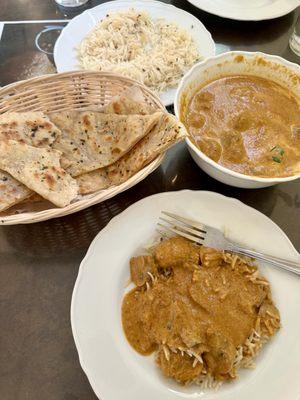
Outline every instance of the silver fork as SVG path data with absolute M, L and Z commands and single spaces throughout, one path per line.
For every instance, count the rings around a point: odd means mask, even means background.
M 167 232 L 168 233 L 175 234 L 186 238 L 198 244 L 218 249 L 219 250 L 226 250 L 238 254 L 250 257 L 267 263 L 274 266 L 294 273 L 300 276 L 300 262 L 294 262 L 283 259 L 245 248 L 227 239 L 221 231 L 217 229 L 193 220 L 187 219 L 172 213 L 166 211 L 162 211 L 163 216 L 160 217 L 158 224 L 159 228 L 158 231 L 163 234 Z

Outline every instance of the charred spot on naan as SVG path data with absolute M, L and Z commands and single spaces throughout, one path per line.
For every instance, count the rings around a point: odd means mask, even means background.
M 90 128 L 91 126 L 91 122 L 89 118 L 88 114 L 87 114 L 83 116 L 83 123 L 85 127 Z
M 13 112 L 11 113 L 5 113 L 0 116 L 0 139 L 5 140 L 9 139 L 14 140 L 38 147 L 51 147 L 53 143 L 60 135 L 60 130 L 49 119 L 43 112 Z

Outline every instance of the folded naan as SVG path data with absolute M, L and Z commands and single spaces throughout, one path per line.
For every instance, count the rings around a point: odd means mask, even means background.
M 56 139 L 60 136 L 60 131 L 49 119 L 43 112 L 24 112 L 20 113 L 12 112 L 0 115 L 0 140 L 14 140 L 26 143 L 33 146 L 40 147 L 44 147 L 51 146 Z
M 64 170 L 60 167 L 60 162 L 61 152 L 47 148 L 38 148 L 13 140 L 4 140 L 0 142 L 0 168 L 8 173 L 32 190 L 59 207 L 63 207 L 67 205 L 77 196 L 78 188 L 76 181 Z
M 164 116 L 161 120 L 146 137 L 136 144 L 132 150 L 115 163 L 107 167 L 90 172 L 77 177 L 77 181 L 79 185 L 79 193 L 86 194 L 115 185 L 121 184 L 152 161 L 160 154 L 164 152 L 173 145 L 183 139 L 187 134 L 184 126 L 172 115 L 168 114 L 164 114 Z
M 12 206 L 21 202 L 27 198 L 32 195 L 32 191 L 12 177 L 11 175 L 3 171 L 0 171 L 0 212 L 4 211 Z
M 60 138 L 53 144 L 53 148 L 63 152 L 62 165 L 72 176 L 77 176 L 85 172 L 88 172 L 112 164 L 120 158 L 127 152 L 154 127 L 163 115 L 160 111 L 150 115 L 143 116 L 139 115 L 126 115 L 107 114 L 99 112 L 79 112 L 74 111 L 70 112 L 52 113 L 49 118 L 59 127 L 62 133 Z
M 13 112 L 0 115 L 0 140 L 8 140 L 10 139 L 29 144 L 38 147 L 50 147 L 52 144 L 60 134 L 59 130 L 49 119 L 43 112 L 27 112 L 19 113 Z M 22 201 L 34 193 L 25 186 L 3 171 L 0 171 L 0 211 L 3 211 Z
M 104 106 L 100 111 L 104 113 L 112 113 L 124 115 L 138 114 L 143 115 L 152 114 L 156 111 L 151 104 L 147 100 L 144 96 L 142 90 L 137 86 L 131 86 L 120 94 L 112 98 L 111 102 Z

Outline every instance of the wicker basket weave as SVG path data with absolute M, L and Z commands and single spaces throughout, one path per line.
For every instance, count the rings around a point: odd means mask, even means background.
M 140 83 L 134 80 L 111 73 L 82 71 L 77 71 L 38 77 L 8 85 L 0 90 L 0 114 L 8 112 L 42 111 L 46 113 L 70 110 L 87 111 L 95 111 L 110 102 L 111 98 L 132 85 L 138 85 L 141 89 L 145 100 L 149 105 L 158 110 L 166 110 L 161 102 L 150 90 Z M 8 225 L 38 222 L 70 214 L 106 200 L 131 187 L 139 182 L 147 176 L 161 164 L 164 154 L 162 154 L 148 165 L 125 182 L 120 185 L 83 196 L 64 208 L 52 208 L 41 211 L 21 213 L 5 216 L 5 212 L 0 217 L 0 225 Z

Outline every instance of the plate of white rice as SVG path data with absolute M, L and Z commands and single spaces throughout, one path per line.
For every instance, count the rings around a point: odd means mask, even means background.
M 136 80 L 143 83 L 160 96 L 161 100 L 166 106 L 173 103 L 177 86 L 182 77 L 194 64 L 208 57 L 215 55 L 215 45 L 211 35 L 197 18 L 186 12 L 174 6 L 157 1 L 143 0 L 144 1 L 118 0 L 104 3 L 86 11 L 73 19 L 63 30 L 55 45 L 54 58 L 58 72 L 77 70 L 107 71 L 117 73 Z

